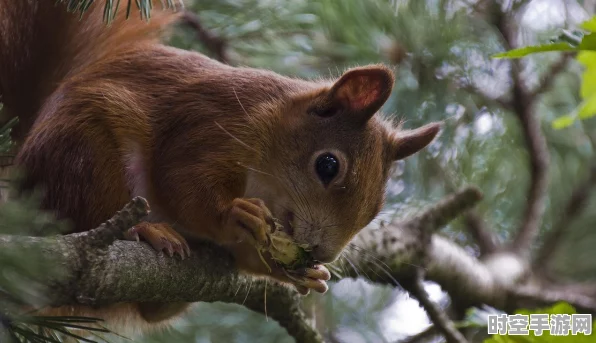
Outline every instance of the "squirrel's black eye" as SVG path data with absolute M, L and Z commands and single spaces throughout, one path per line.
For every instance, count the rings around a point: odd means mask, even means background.
M 315 165 L 315 169 L 317 174 L 319 178 L 323 183 L 324 185 L 328 185 L 338 173 L 339 169 L 339 161 L 334 155 L 330 154 L 323 154 L 316 159 Z

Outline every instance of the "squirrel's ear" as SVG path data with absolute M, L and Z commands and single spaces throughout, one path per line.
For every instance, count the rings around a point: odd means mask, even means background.
M 411 130 L 399 131 L 395 133 L 391 136 L 391 142 L 390 143 L 392 147 L 391 152 L 393 160 L 400 160 L 416 153 L 424 148 L 432 142 L 442 127 L 440 123 L 430 123 L 419 128 Z
M 327 94 L 327 98 L 324 105 L 315 110 L 315 114 L 326 117 L 330 116 L 343 112 L 356 120 L 365 122 L 377 112 L 390 96 L 394 81 L 394 75 L 390 69 L 381 65 L 370 66 L 354 68 L 347 71 L 336 81 Z

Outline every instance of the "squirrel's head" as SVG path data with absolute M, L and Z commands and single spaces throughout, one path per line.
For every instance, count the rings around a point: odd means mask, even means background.
M 308 91 L 298 92 L 273 110 L 277 114 L 268 118 L 276 124 L 268 126 L 275 129 L 266 134 L 272 138 L 261 165 L 250 173 L 248 193 L 263 199 L 276 218 L 280 220 L 286 230 L 297 242 L 310 245 L 313 260 L 325 263 L 333 261 L 354 236 L 378 215 L 383 206 L 386 183 L 393 163 L 417 152 L 429 144 L 439 132 L 440 124 L 433 123 L 414 130 L 404 131 L 394 127 L 376 114 L 390 95 L 394 81 L 393 73 L 384 66 L 375 65 L 350 69 L 333 83 L 318 84 Z

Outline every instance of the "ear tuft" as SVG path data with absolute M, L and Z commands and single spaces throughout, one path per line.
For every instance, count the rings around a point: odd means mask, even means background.
M 441 128 L 441 123 L 431 123 L 416 129 L 398 132 L 393 135 L 391 144 L 393 147 L 393 160 L 401 160 L 418 152 L 431 143 L 439 132 Z
M 367 120 L 375 113 L 379 110 L 389 97 L 394 83 L 394 76 L 392 71 L 388 68 L 382 65 L 370 65 L 372 66 L 360 67 L 351 69 L 345 72 L 333 86 L 329 92 L 329 99 L 328 106 L 339 111 L 346 112 L 353 118 L 360 118 Z

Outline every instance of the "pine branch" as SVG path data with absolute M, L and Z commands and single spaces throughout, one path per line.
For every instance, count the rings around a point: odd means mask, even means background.
M 18 117 L 13 118 L 0 128 L 0 158 L 5 157 L 14 147 L 14 143 L 11 139 L 11 134 L 12 129 L 18 122 Z M 0 163 L 0 167 L 5 166 L 4 163 Z M 4 162 L 1 159 L 0 162 Z
M 427 279 L 438 283 L 450 296 L 453 302 L 464 308 L 485 304 L 500 309 L 542 306 L 546 302 L 567 301 L 578 309 L 590 309 L 590 301 L 596 301 L 596 294 L 592 295 L 579 292 L 558 292 L 554 285 L 546 283 L 540 288 L 531 285 L 540 280 L 528 279 L 527 275 L 531 272 L 525 259 L 514 253 L 506 251 L 490 254 L 480 260 L 470 255 L 467 251 L 448 239 L 438 234 L 433 234 L 425 254 L 427 261 L 420 261 L 420 230 L 435 231 L 450 220 L 470 209 L 479 199 L 477 191 L 472 189 L 458 192 L 448 197 L 437 204 L 426 208 L 421 215 L 406 220 L 398 219 L 378 229 L 368 229 L 357 235 L 351 246 L 344 255 L 345 261 L 339 261 L 334 264 L 336 272 L 343 277 L 364 277 L 373 282 L 398 286 L 403 282 L 406 286 L 412 279 L 412 271 L 422 265 L 426 268 L 425 273 Z M 524 288 L 523 297 L 514 291 L 519 288 Z M 441 218 L 441 220 L 427 221 L 420 218 Z M 547 298 L 541 298 L 543 290 L 549 294 Z M 565 285 L 568 290 L 573 289 L 574 285 Z
M 151 19 L 151 12 L 153 9 L 153 0 L 126 0 L 126 18 L 129 18 L 133 10 L 133 2 L 135 3 L 135 7 L 137 8 L 142 19 L 147 20 Z M 59 0 L 56 2 L 60 3 L 67 4 L 67 12 L 79 13 L 82 18 L 86 12 L 95 1 L 96 0 Z M 114 20 L 118 11 L 121 0 L 105 0 L 104 9 L 104 21 L 108 24 Z M 162 9 L 172 9 L 176 10 L 184 7 L 183 0 L 173 1 L 175 0 L 160 0 Z M 177 6 L 175 2 L 179 2 Z
M 428 252 L 432 242 L 432 233 L 446 225 L 451 219 L 456 217 L 460 213 L 462 209 L 468 207 L 482 198 L 481 194 L 476 188 L 468 188 L 449 197 L 431 207 L 432 211 L 426 211 L 408 221 L 406 225 L 413 232 L 417 232 L 419 237 L 418 241 L 417 254 L 420 261 L 414 272 L 414 280 L 407 289 L 413 294 L 425 310 L 432 322 L 443 335 L 449 343 L 468 343 L 464 337 L 457 329 L 454 324 L 443 310 L 432 301 L 424 288 L 425 269 L 429 259 Z
M 45 292 L 47 305 L 104 305 L 122 302 L 208 302 L 221 301 L 241 304 L 257 312 L 265 313 L 265 288 L 267 292 L 267 315 L 279 322 L 298 342 L 321 342 L 321 337 L 308 323 L 299 305 L 299 296 L 293 289 L 279 284 L 237 274 L 230 255 L 223 249 L 208 243 L 197 242 L 192 245 L 194 255 L 185 260 L 167 257 L 143 243 L 117 240 L 119 233 L 142 215 L 142 209 L 146 203 L 138 198 L 115 218 L 94 231 L 63 236 L 39 237 L 0 235 L 0 250 L 7 253 L 29 249 L 38 250 L 44 255 L 44 259 L 64 268 L 61 274 L 47 273 L 38 276 L 40 283 L 48 285 L 52 292 Z M 410 219 L 394 221 L 382 229 L 366 228 L 354 239 L 355 249 L 347 249 L 345 256 L 354 269 L 346 268 L 340 260 L 332 266 L 343 269 L 341 277 L 365 277 L 374 282 L 397 285 L 411 278 L 413 269 L 420 265 L 420 233 L 423 229 L 431 233 L 436 231 L 450 220 L 470 209 L 480 198 L 478 191 L 472 188 L 458 192 Z M 446 238 L 433 233 L 426 247 L 426 276 L 441 285 L 458 304 L 471 305 L 487 304 L 497 308 L 503 308 L 518 301 L 528 301 L 528 292 L 525 287 L 523 296 L 511 291 L 521 287 L 519 275 L 525 271 L 519 268 L 517 274 L 510 274 L 512 258 L 502 260 L 508 264 L 508 268 L 499 268 L 499 264 L 480 261 Z M 559 299 L 550 291 L 547 300 L 566 300 L 579 309 L 589 308 L 590 296 L 578 294 L 564 294 L 565 298 Z M 535 289 L 535 299 L 539 299 L 542 289 Z
M 125 302 L 212 302 L 219 301 L 241 304 L 253 310 L 263 313 L 276 320 L 299 342 L 321 342 L 320 335 L 307 323 L 299 304 L 299 294 L 292 288 L 273 282 L 237 274 L 232 258 L 225 250 L 208 243 L 194 243 L 192 256 L 184 260 L 167 257 L 143 243 L 117 240 L 122 237 L 122 232 L 135 224 L 147 213 L 147 202 L 141 198 L 136 198 L 105 224 L 91 231 L 61 236 L 39 237 L 0 235 L 0 249 L 7 254 L 28 249 L 42 252 L 44 259 L 64 268 L 58 274 L 48 273 L 39 276 L 39 282 L 52 290 L 45 293 L 45 305 L 50 306 L 77 305 L 96 306 Z M 265 309 L 265 293 L 269 300 Z
M 71 341 L 77 342 L 98 343 L 98 341 L 84 337 L 86 334 L 95 335 L 98 333 L 112 333 L 111 331 L 102 327 L 101 324 L 102 320 L 97 318 L 73 317 L 61 316 L 63 317 L 48 317 L 24 315 L 20 315 L 15 317 L 7 319 L 3 342 L 12 343 L 59 343 Z M 3 338 L 1 334 L 0 338 Z
M 467 343 L 467 341 L 463 335 L 459 332 L 452 321 L 448 317 L 441 308 L 430 299 L 428 294 L 424 288 L 423 279 L 424 272 L 422 268 L 417 268 L 417 276 L 412 288 L 413 295 L 415 296 L 427 313 L 433 323 L 446 339 L 448 343 Z

